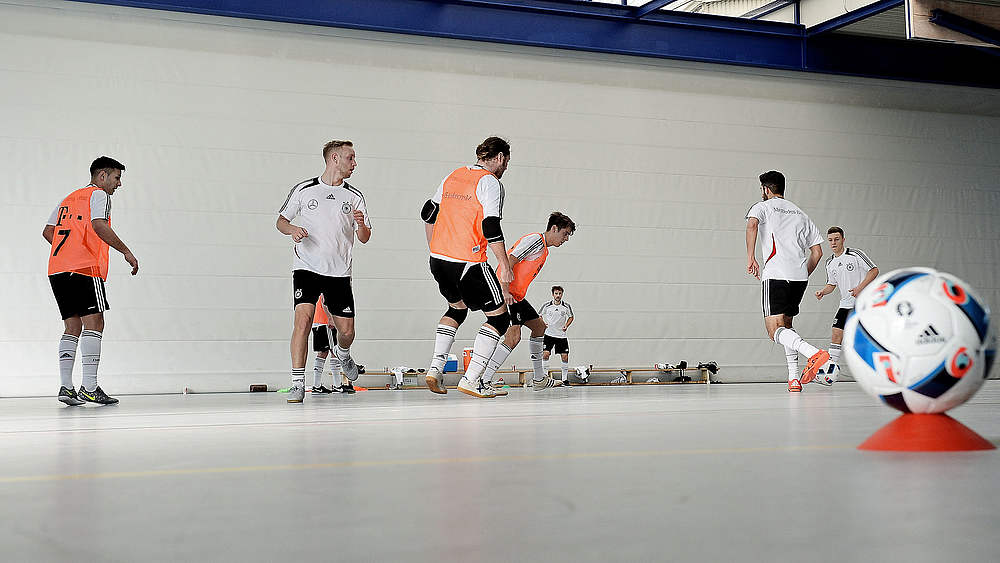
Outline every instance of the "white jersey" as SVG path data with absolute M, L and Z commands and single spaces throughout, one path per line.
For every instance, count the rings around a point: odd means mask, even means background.
M 352 254 L 357 226 L 353 216 L 353 210 L 363 211 L 365 226 L 371 227 L 364 197 L 359 190 L 344 182 L 339 186 L 325 185 L 319 177 L 301 182 L 294 187 L 278 213 L 290 221 L 296 218 L 295 224 L 306 229 L 309 235 L 295 244 L 293 269 L 307 270 L 321 275 L 333 277 L 350 277 L 352 268 Z
M 840 256 L 831 256 L 826 262 L 827 276 L 827 284 L 837 286 L 841 296 L 839 308 L 851 308 L 855 306 L 856 298 L 850 294 L 850 290 L 858 286 L 864 279 L 869 271 L 876 266 L 861 249 L 847 248 Z
M 100 219 L 110 220 L 111 204 L 111 197 L 102 189 L 93 190 L 90 200 L 91 220 Z M 46 225 L 55 225 L 58 223 L 60 206 L 57 205 L 51 214 Z
M 483 209 L 483 217 L 496 217 L 502 219 L 502 214 L 504 194 L 504 189 L 501 182 L 492 174 L 482 176 L 477 184 L 476 195 Z M 441 181 L 430 201 L 440 206 L 442 201 L 444 185 L 447 177 Z M 430 256 L 452 262 L 467 263 L 464 261 L 431 252 Z M 471 170 L 486 170 L 483 166 L 477 164 L 466 167 Z
M 758 239 L 761 243 L 762 255 L 760 274 L 762 280 L 773 279 L 793 281 L 803 281 L 808 279 L 807 262 L 810 255 L 810 247 L 823 244 L 823 239 L 815 225 L 804 212 L 793 203 L 782 198 L 777 197 L 754 204 L 747 213 L 747 218 L 755 218 L 759 221 L 758 232 Z
M 567 333 L 563 328 L 568 320 L 574 316 L 572 309 L 568 302 L 564 300 L 558 305 L 552 300 L 544 304 L 540 310 L 539 314 L 547 326 L 544 334 L 556 338 L 567 338 Z

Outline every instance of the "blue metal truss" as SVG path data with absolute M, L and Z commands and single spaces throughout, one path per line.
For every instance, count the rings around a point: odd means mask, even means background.
M 223 16 L 491 42 L 782 69 L 961 84 L 1000 88 L 1000 61 L 974 48 L 900 41 L 883 41 L 860 37 L 822 33 L 878 12 L 855 12 L 837 20 L 839 25 L 810 28 L 795 24 L 677 12 L 654 9 L 659 0 L 638 7 L 569 0 L 320 0 L 309 2 L 302 0 L 75 0 L 85 2 Z M 902 0 L 878 1 L 879 12 L 898 4 Z
M 931 12 L 930 22 L 935 24 L 972 37 L 993 45 L 1000 46 L 1000 30 L 994 28 L 978 22 L 973 21 L 951 13 L 941 9 L 936 9 Z
M 817 25 L 806 29 L 806 36 L 812 36 L 832 31 L 896 7 L 903 4 L 903 0 L 880 0 Z

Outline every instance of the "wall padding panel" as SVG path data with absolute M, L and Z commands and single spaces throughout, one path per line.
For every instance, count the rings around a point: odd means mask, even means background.
M 427 364 L 436 320 L 445 308 L 429 275 L 419 208 L 445 174 L 473 159 L 474 146 L 490 133 L 509 137 L 513 146 L 504 220 L 508 241 L 542 227 L 549 211 L 560 209 L 576 219 L 580 230 L 565 247 L 554 250 L 528 298 L 540 307 L 553 283 L 563 285 L 578 317 L 571 330 L 572 363 L 617 367 L 678 360 L 719 362 L 723 381 L 780 381 L 785 374 L 782 351 L 762 333 L 759 286 L 745 274 L 744 213 L 758 197 L 757 174 L 766 169 L 782 169 L 789 178 L 788 197 L 804 208 L 822 229 L 836 223 L 884 269 L 923 264 L 953 271 L 978 287 L 991 304 L 1000 303 L 1000 94 L 985 90 L 789 73 L 269 23 L 72 3 L 0 1 L 0 167 L 5 171 L 0 278 L 6 300 L 0 331 L 0 395 L 52 394 L 57 386 L 56 343 L 62 327 L 45 277 L 46 247 L 39 235 L 49 212 L 67 192 L 86 183 L 89 161 L 106 153 L 127 163 L 123 187 L 114 198 L 113 224 L 141 260 L 141 273 L 131 278 L 120 256 L 113 253 L 101 380 L 113 392 L 237 391 L 254 382 L 286 383 L 291 312 L 291 243 L 274 229 L 276 213 L 292 184 L 321 172 L 320 146 L 333 137 L 356 142 L 359 166 L 351 182 L 365 192 L 375 227 L 372 241 L 356 248 L 357 359 L 371 367 Z M 806 337 L 825 344 L 836 301 L 807 298 L 796 324 Z M 462 328 L 455 350 L 471 343 L 475 322 Z M 527 350 L 517 350 L 512 362 L 526 365 Z M 810 294 L 826 280 L 819 272 L 811 280 Z

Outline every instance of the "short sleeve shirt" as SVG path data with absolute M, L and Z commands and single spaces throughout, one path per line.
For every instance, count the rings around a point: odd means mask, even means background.
M 828 284 L 837 286 L 841 294 L 840 308 L 851 308 L 855 306 L 856 298 L 850 294 L 850 290 L 858 286 L 864 279 L 869 271 L 876 266 L 861 249 L 854 248 L 848 248 L 839 256 L 831 256 L 826 263 Z
M 98 189 L 93 191 L 90 198 L 91 220 L 98 219 L 104 219 L 110 221 L 111 207 L 111 199 L 107 193 L 102 189 Z M 55 225 L 58 223 L 60 206 L 56 206 L 47 221 L 47 225 Z
M 371 224 L 364 197 L 360 191 L 346 182 L 338 186 L 325 185 L 319 177 L 302 182 L 293 187 L 279 213 L 284 217 L 307 230 L 309 235 L 294 245 L 293 269 L 300 269 L 331 277 L 350 277 L 352 272 L 352 255 L 357 225 L 353 216 L 354 210 L 360 210 L 364 215 L 364 224 L 370 228 Z
M 781 198 L 776 197 L 753 204 L 745 218 L 755 218 L 759 221 L 758 236 L 762 251 L 761 280 L 774 279 L 793 281 L 803 281 L 808 279 L 807 264 L 811 247 L 822 244 L 823 239 L 815 225 L 807 215 L 793 203 Z
M 540 315 L 547 326 L 545 334 L 551 337 L 558 338 L 567 338 L 567 333 L 563 328 L 568 320 L 574 316 L 572 308 L 569 303 L 564 300 L 557 305 L 553 300 L 546 303 L 541 307 Z

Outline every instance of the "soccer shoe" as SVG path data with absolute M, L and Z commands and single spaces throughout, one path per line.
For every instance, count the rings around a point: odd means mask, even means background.
M 447 390 L 445 383 L 444 376 L 440 369 L 433 366 L 429 368 L 425 377 L 425 382 L 430 391 L 437 394 L 447 394 Z
M 543 380 L 532 380 L 532 389 L 537 392 L 539 392 L 549 388 L 558 387 L 562 385 L 562 381 L 554 379 L 547 375 Z
M 492 390 L 495 396 L 507 396 L 509 392 L 501 387 L 496 386 L 494 382 L 490 381 L 484 381 L 484 387 L 490 390 Z
M 82 398 L 84 401 L 107 405 L 119 404 L 119 399 L 108 396 L 98 385 L 94 391 L 87 391 L 82 385 L 77 393 L 79 398 Z
M 57 398 L 59 401 L 69 406 L 76 406 L 84 404 L 84 400 L 80 399 L 74 389 L 62 386 L 59 391 Z
M 299 382 L 294 382 L 289 390 L 289 394 L 287 400 L 288 403 L 303 403 L 305 392 L 305 388 L 304 384 Z
M 478 380 L 474 383 L 469 381 L 467 377 L 463 376 L 458 385 L 458 391 L 477 398 L 495 398 L 496 396 L 495 391 L 491 388 L 487 387 L 481 380 Z
M 330 394 L 334 392 L 334 391 L 321 385 L 322 386 L 312 386 L 311 391 L 314 394 Z
M 358 366 L 352 358 L 349 355 L 346 359 L 341 361 L 341 367 L 347 379 L 352 382 L 357 380 L 359 375 L 359 370 Z
M 802 385 L 798 379 L 795 379 L 788 382 L 788 392 L 802 392 Z
M 346 394 L 352 394 L 357 393 L 352 383 L 348 382 L 347 384 L 342 384 L 333 391 Z
M 525 377 L 525 381 L 524 386 L 525 388 L 529 388 L 533 386 L 533 381 L 531 377 Z
M 829 353 L 825 350 L 820 350 L 808 359 L 806 368 L 803 371 L 801 377 L 801 384 L 807 384 L 812 381 L 813 381 L 821 367 L 823 367 L 830 359 Z

